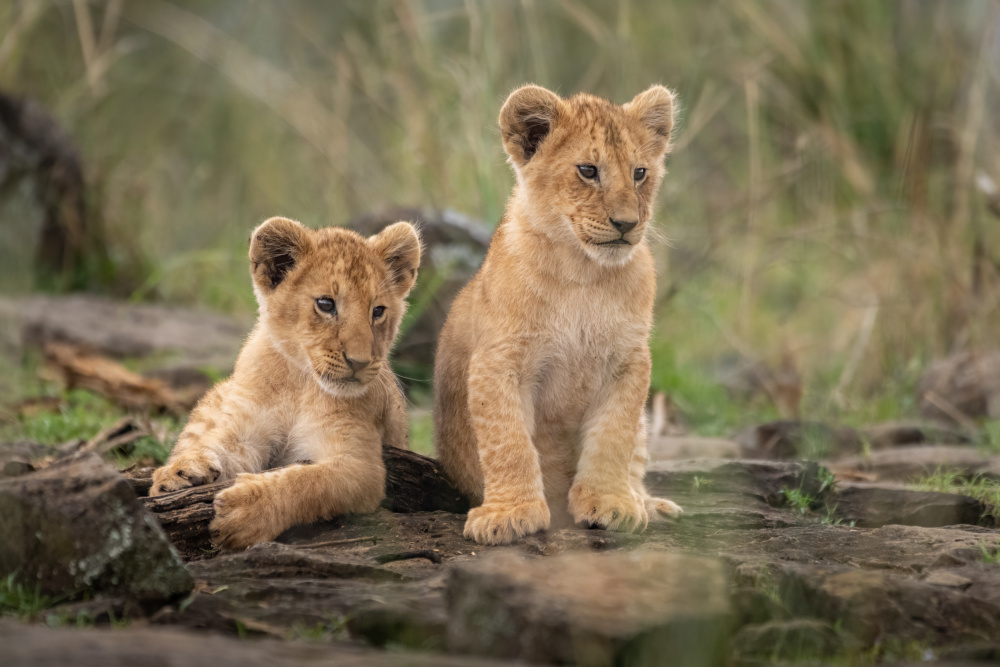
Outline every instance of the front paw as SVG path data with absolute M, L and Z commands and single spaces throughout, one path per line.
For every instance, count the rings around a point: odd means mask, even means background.
M 186 455 L 180 457 L 155 471 L 150 489 L 150 495 L 154 496 L 190 487 L 212 483 L 218 479 L 220 475 L 219 464 L 215 459 L 204 456 L 192 455 Z
M 645 498 L 644 503 L 648 514 L 651 520 L 676 519 L 683 513 L 683 509 L 675 503 L 667 499 L 649 496 Z
M 245 549 L 258 543 L 272 540 L 282 532 L 283 527 L 275 525 L 276 506 L 263 475 L 255 474 L 242 474 L 237 479 L 236 483 L 218 493 L 214 501 L 215 517 L 210 526 L 214 541 L 220 546 L 226 549 Z
M 641 497 L 630 487 L 617 491 L 600 490 L 585 484 L 574 484 L 569 493 L 569 510 L 576 522 L 622 532 L 634 532 L 644 530 L 648 523 L 648 515 L 646 506 Z
M 470 510 L 464 530 L 464 536 L 481 544 L 490 545 L 499 545 L 508 544 L 519 538 L 548 528 L 550 524 L 550 512 L 546 502 L 542 499 L 519 504 L 489 503 Z

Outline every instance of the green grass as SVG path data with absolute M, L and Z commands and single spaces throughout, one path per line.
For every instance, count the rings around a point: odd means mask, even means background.
M 77 438 L 88 439 L 123 415 L 123 412 L 101 396 L 85 390 L 70 390 L 62 394 L 63 403 L 56 412 L 44 412 L 34 415 L 20 418 L 17 424 L 6 428 L 2 435 L 9 440 L 15 436 L 44 444 L 58 445 Z
M 982 425 L 982 430 L 978 443 L 981 449 L 990 454 L 1000 454 L 1000 421 L 992 420 L 987 420 Z
M 75 439 L 87 440 L 128 413 L 97 394 L 79 389 L 60 392 L 47 386 L 42 395 L 59 397 L 60 401 L 58 409 L 17 417 L 15 421 L 0 426 L 0 441 L 28 440 L 47 445 L 59 445 Z M 136 462 L 159 464 L 166 460 L 174 439 L 180 430 L 181 424 L 176 417 L 169 416 L 151 417 L 151 422 L 166 435 L 163 440 L 153 436 L 142 437 L 124 448 L 108 453 L 121 468 Z
M 978 475 L 970 477 L 962 471 L 939 469 L 933 473 L 915 482 L 913 487 L 919 490 L 934 491 L 948 493 L 955 493 L 972 497 L 984 504 L 986 514 L 997 516 L 1000 511 L 1000 482 Z
M 991 547 L 987 545 L 985 541 L 980 543 L 981 553 L 981 562 L 989 564 L 1000 564 L 1000 541 L 998 541 Z
M 410 414 L 410 447 L 412 451 L 429 456 L 434 456 L 433 427 L 433 419 L 432 414 L 428 411 L 412 411 Z
M 653 388 L 671 393 L 697 433 L 719 436 L 776 414 L 768 400 L 735 401 L 719 388 L 719 361 L 734 357 L 775 366 L 792 357 L 803 378 L 802 416 L 864 423 L 913 414 L 912 371 L 952 349 L 990 345 L 1000 322 L 1000 276 L 993 271 L 1000 233 L 971 182 L 977 172 L 1000 175 L 1000 126 L 989 106 L 998 94 L 985 31 L 997 21 L 995 4 L 976 0 L 956 6 L 850 1 L 838 4 L 768 0 L 740 3 L 597 2 L 503 3 L 416 0 L 402 5 L 385 0 L 363 3 L 224 1 L 212 6 L 177 0 L 168 14 L 147 3 L 125 3 L 121 20 L 104 22 L 106 3 L 87 3 L 99 51 L 89 74 L 74 14 L 62 3 L 43 0 L 0 7 L 0 85 L 42 102 L 77 142 L 89 178 L 93 224 L 108 241 L 107 262 L 91 262 L 85 285 L 138 300 L 164 300 L 248 313 L 255 306 L 247 277 L 246 240 L 251 227 L 270 215 L 286 214 L 312 225 L 343 224 L 352 216 L 392 204 L 450 207 L 495 224 L 512 185 L 495 122 L 505 94 L 530 80 L 569 95 L 583 89 L 623 103 L 654 81 L 675 87 L 682 103 L 675 151 L 656 211 L 657 229 L 672 242 L 653 247 L 660 270 L 653 352 Z M 40 223 L 21 187 L 9 187 L 0 209 L 10 224 L 0 240 L 0 293 L 30 292 L 32 251 Z M 428 308 L 437 286 L 418 282 L 411 314 Z M 407 369 L 406 375 L 424 378 L 430 369 Z
M 349 638 L 347 628 L 348 616 L 338 616 L 311 626 L 300 622 L 294 623 L 287 636 L 288 639 L 304 639 L 310 641 L 343 641 Z
M 795 489 L 783 488 L 781 492 L 785 497 L 789 505 L 799 513 L 804 515 L 809 512 L 816 501 L 816 497 L 810 494 L 805 493 L 799 489 Z
M 38 585 L 32 587 L 22 582 L 19 577 L 19 573 L 15 571 L 0 579 L 0 615 L 14 616 L 24 620 L 32 620 L 37 617 L 40 612 L 58 602 L 56 598 L 42 594 Z

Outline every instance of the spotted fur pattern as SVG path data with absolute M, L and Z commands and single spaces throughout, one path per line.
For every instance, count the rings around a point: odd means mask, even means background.
M 253 232 L 250 247 L 251 272 L 259 307 L 259 320 L 241 352 L 232 377 L 216 385 L 196 406 L 166 465 L 154 473 L 152 495 L 236 477 L 236 483 L 216 496 L 213 530 L 223 547 L 241 548 L 272 539 L 291 526 L 338 514 L 375 511 L 384 494 L 385 472 L 381 454 L 382 442 L 408 447 L 408 429 L 404 403 L 387 358 L 406 308 L 406 297 L 415 282 L 420 258 L 420 240 L 412 224 L 400 222 L 367 239 L 347 229 L 329 228 L 314 231 L 286 218 L 271 218 Z M 335 310 L 324 313 L 317 299 L 331 299 Z
M 555 524 L 581 523 L 628 531 L 643 529 L 651 518 L 676 516 L 682 510 L 669 500 L 649 496 L 642 483 L 647 457 L 644 412 L 650 377 L 649 338 L 655 289 L 654 263 L 645 238 L 673 129 L 674 95 L 663 86 L 653 86 L 623 106 L 584 93 L 565 100 L 539 86 L 524 86 L 510 95 L 500 114 L 501 137 L 518 181 L 480 271 L 456 298 L 439 341 L 435 371 L 435 437 L 438 454 L 449 476 L 479 504 L 468 514 L 465 536 L 484 544 L 503 544 Z

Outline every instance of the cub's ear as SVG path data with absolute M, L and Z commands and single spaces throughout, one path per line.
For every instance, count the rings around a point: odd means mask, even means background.
M 511 93 L 501 109 L 499 120 L 504 148 L 516 168 L 522 166 L 530 160 L 556 123 L 563 102 L 555 93 L 536 85 L 525 85 Z
M 412 224 L 407 222 L 398 222 L 387 227 L 379 233 L 369 238 L 368 242 L 389 268 L 389 280 L 406 296 L 415 284 L 421 256 L 421 244 L 418 232 Z
M 291 270 L 311 243 L 309 230 L 298 222 L 282 217 L 272 217 L 256 228 L 251 236 L 249 254 L 253 279 L 256 285 L 265 292 L 273 291 L 284 279 L 289 270 Z
M 664 151 L 669 145 L 674 123 L 676 97 L 674 93 L 662 85 L 653 85 L 645 91 L 636 96 L 632 101 L 624 105 L 624 109 L 642 122 L 653 135 L 662 140 Z

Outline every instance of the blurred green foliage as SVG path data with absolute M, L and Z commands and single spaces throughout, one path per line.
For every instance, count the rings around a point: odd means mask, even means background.
M 916 372 L 929 358 L 957 348 L 995 344 L 1000 298 L 1000 233 L 974 183 L 979 173 L 1000 182 L 1000 43 L 996 2 L 798 2 L 794 0 L 676 3 L 653 0 L 587 1 L 371 0 L 364 2 L 232 0 L 21 1 L 0 6 L 0 89 L 31 96 L 49 108 L 79 145 L 91 190 L 90 209 L 106 240 L 113 272 L 91 281 L 132 298 L 201 303 L 231 312 L 253 309 L 244 253 L 250 228 L 269 215 L 284 214 L 313 225 L 342 224 L 354 215 L 394 204 L 452 207 L 495 223 L 512 184 L 494 120 L 506 93 L 529 80 L 567 95 L 586 90 L 623 103 L 654 81 L 676 88 L 683 106 L 675 150 L 657 209 L 657 230 L 670 241 L 655 246 L 661 273 L 655 338 L 653 388 L 669 392 L 701 433 L 723 433 L 742 420 L 719 375 L 723 360 L 793 367 L 802 379 L 802 412 L 857 421 L 905 415 Z M 31 290 L 31 254 L 39 218 L 16 187 L 0 204 L 6 232 L 0 238 L 0 291 Z M 751 404 L 757 421 L 776 411 L 771 405 Z M 426 380 L 430 369 L 406 369 L 406 374 Z

